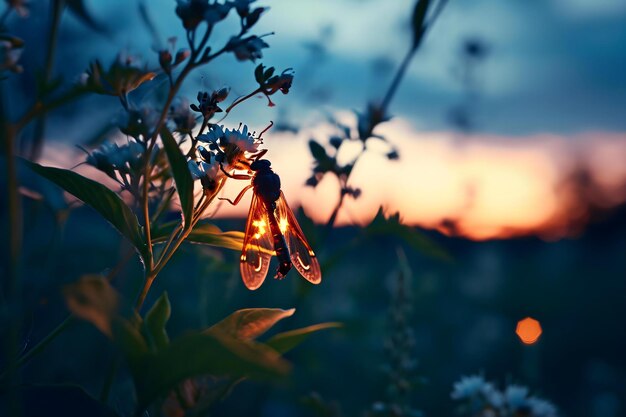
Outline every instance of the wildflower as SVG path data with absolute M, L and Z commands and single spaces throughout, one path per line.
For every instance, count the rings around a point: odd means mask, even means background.
M 23 67 L 17 63 L 21 57 L 23 50 L 22 46 L 23 42 L 20 38 L 12 38 L 0 40 L 0 72 L 7 70 L 16 73 L 22 73 Z
M 256 8 L 252 11 L 250 11 L 250 4 L 257 0 L 235 0 L 232 2 L 238 14 L 242 20 L 243 26 L 247 29 L 249 29 L 255 25 L 258 21 L 261 14 L 267 9 L 262 7 Z
M 242 61 L 250 60 L 254 63 L 257 58 L 262 58 L 262 49 L 270 46 L 259 37 L 254 35 L 249 37 L 241 39 L 237 37 L 232 37 L 226 46 L 226 50 L 234 53 L 237 60 Z
M 189 57 L 190 53 L 189 49 L 179 49 L 174 58 L 172 54 L 175 48 L 176 41 L 176 37 L 173 37 L 168 40 L 168 48 L 160 50 L 158 53 L 159 55 L 159 62 L 161 67 L 166 74 L 170 74 L 172 69 L 184 61 Z
M 277 75 L 268 79 L 264 86 L 265 93 L 269 95 L 273 94 L 279 90 L 284 94 L 288 93 L 293 81 L 294 74 L 291 68 L 284 70 L 281 75 Z
M 557 410 L 555 406 L 551 402 L 535 397 L 529 397 L 527 403 L 529 406 L 532 417 L 557 417 Z
M 217 179 L 220 174 L 219 163 L 214 158 L 212 162 L 200 161 L 196 161 L 192 160 L 188 161 L 188 167 L 192 176 L 196 180 L 200 179 L 203 188 L 211 190 L 215 189 L 217 183 Z
M 489 391 L 493 389 L 493 385 L 485 381 L 484 377 L 477 375 L 462 377 L 460 381 L 453 384 L 453 391 L 451 394 L 451 398 L 456 400 L 469 399 L 485 391 Z
M 175 131 L 182 133 L 191 133 L 196 124 L 196 119 L 194 114 L 190 110 L 189 100 L 182 98 L 178 98 L 170 108 L 169 116 L 175 125 Z
M 98 60 L 90 64 L 85 81 L 85 86 L 95 92 L 101 94 L 120 96 L 124 96 L 137 88 L 145 82 L 153 79 L 157 75 L 153 72 L 149 71 L 144 67 L 142 68 L 137 60 L 133 57 L 120 54 L 106 72 Z
M 213 25 L 217 23 L 226 18 L 233 5 L 228 2 L 223 4 L 217 3 L 210 4 L 204 14 L 204 19 L 209 25 Z
M 253 136 L 248 132 L 248 127 L 244 124 L 242 130 L 236 129 L 227 129 L 224 133 L 224 137 L 227 144 L 233 144 L 242 151 L 245 152 L 253 153 L 258 151 L 259 142 L 257 142 Z
M 250 134 L 246 125 L 242 125 L 237 129 L 224 129 L 225 126 L 211 125 L 210 130 L 207 134 L 200 135 L 197 139 L 200 144 L 198 149 L 201 153 L 211 151 L 218 162 L 226 166 L 226 169 L 248 169 L 248 165 L 244 164 L 247 159 L 245 153 L 254 153 L 258 151 L 258 147 L 262 142 Z M 207 143 L 206 148 L 201 144 Z
M 505 399 L 507 403 L 510 408 L 515 410 L 520 409 L 525 409 L 527 406 L 527 397 L 529 391 L 527 387 L 516 385 L 511 385 L 506 387 L 504 394 Z
M 29 9 L 28 9 L 30 1 L 31 0 L 5 0 L 8 5 L 8 7 L 13 8 L 18 15 L 23 18 L 28 17 L 29 13 Z
M 226 18 L 232 6 L 228 1 L 222 4 L 218 3 L 209 4 L 207 0 L 177 0 L 176 14 L 178 15 L 182 22 L 185 29 L 190 30 L 195 30 L 202 21 L 206 21 L 208 25 L 213 25 Z
M 135 141 L 129 141 L 128 143 L 121 146 L 115 143 L 107 142 L 102 145 L 87 156 L 86 163 L 105 173 L 110 177 L 117 180 L 115 173 L 116 171 L 122 174 L 128 174 L 133 170 L 138 169 L 141 163 L 142 156 L 145 151 L 143 145 Z
M 211 144 L 214 144 L 213 148 L 219 144 L 220 139 L 224 137 L 223 125 L 221 126 L 215 124 L 211 125 L 208 133 L 200 135 L 197 138 L 199 142 L 203 142 Z
M 176 13 L 182 21 L 184 28 L 188 30 L 195 30 L 202 21 L 205 13 L 209 7 L 207 0 L 177 0 L 177 5 L 175 11 Z
M 214 114 L 218 112 L 222 112 L 222 109 L 217 105 L 226 99 L 230 90 L 227 88 L 221 88 L 223 89 L 213 91 L 210 95 L 208 92 L 198 92 L 197 99 L 199 104 L 191 104 L 190 108 L 194 111 L 201 113 L 206 120 L 210 119 Z

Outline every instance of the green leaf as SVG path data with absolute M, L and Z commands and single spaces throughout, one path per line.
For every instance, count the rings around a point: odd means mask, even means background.
M 192 243 L 202 244 L 230 249 L 240 251 L 243 246 L 244 233 L 239 231 L 217 232 L 208 225 L 202 225 L 195 228 L 188 236 L 186 240 Z
M 323 323 L 289 331 L 277 334 L 264 343 L 282 354 L 288 352 L 301 343 L 311 334 L 321 330 L 342 327 L 342 323 L 332 322 Z
M 194 183 L 185 158 L 170 131 L 164 126 L 161 131 L 161 137 L 172 171 L 182 210 L 185 230 L 190 229 L 192 222 L 194 201 L 193 194 Z
M 326 161 L 324 160 L 330 159 L 329 158 L 324 147 L 314 140 L 312 139 L 310 140 L 309 141 L 309 146 L 311 153 L 315 159 L 319 162 Z
M 74 172 L 64 169 L 44 166 L 22 159 L 22 162 L 35 172 L 55 184 L 93 208 L 134 245 L 141 254 L 146 254 L 146 248 L 137 218 L 128 206 L 122 201 L 118 195 L 103 185 Z
M 413 41 L 413 47 L 414 49 L 418 47 L 424 34 L 425 30 L 424 22 L 426 17 L 429 6 L 430 0 L 417 0 L 413 13 L 412 19 Z
M 139 409 L 143 410 L 157 398 L 164 395 L 183 380 L 201 375 L 226 376 L 236 378 L 245 376 L 261 379 L 275 378 L 286 375 L 290 369 L 290 365 L 273 350 L 263 345 L 239 340 L 217 333 L 192 333 L 172 341 L 168 347 L 154 354 L 147 354 L 140 367 L 134 373 L 135 383 L 137 391 Z
M 286 310 L 273 308 L 250 308 L 236 311 L 207 330 L 209 332 L 220 332 L 235 338 L 245 340 L 255 339 L 275 325 L 279 321 L 294 314 L 295 309 Z
M 259 64 L 255 69 L 254 76 L 255 74 L 255 80 L 261 85 L 263 85 L 265 80 L 263 76 L 264 74 L 264 68 L 263 64 Z
M 111 324 L 113 339 L 116 345 L 122 350 L 130 368 L 133 373 L 141 372 L 145 358 L 149 351 L 145 340 L 135 325 L 129 321 L 118 316 L 112 318 Z
M 169 338 L 165 327 L 171 315 L 171 306 L 169 301 L 167 292 L 164 292 L 147 313 L 144 320 L 144 327 L 147 331 L 149 340 L 157 350 L 166 347 L 169 343 Z
M 186 241 L 193 243 L 225 248 L 240 251 L 243 245 L 244 233 L 239 231 L 222 232 L 218 227 L 210 223 L 201 223 L 196 225 L 187 237 Z M 164 242 L 177 226 L 179 222 L 170 222 L 165 224 L 160 225 L 153 228 L 153 242 Z
M 264 80 L 268 80 L 274 74 L 275 70 L 275 68 L 274 67 L 270 67 L 264 72 L 263 76 Z
M 111 320 L 118 313 L 119 305 L 119 298 L 117 292 L 111 287 L 109 283 L 104 277 L 97 275 L 87 275 L 82 277 L 76 282 L 65 287 L 63 291 L 68 308 L 74 315 L 82 319 L 90 322 L 106 335 L 112 338 Z

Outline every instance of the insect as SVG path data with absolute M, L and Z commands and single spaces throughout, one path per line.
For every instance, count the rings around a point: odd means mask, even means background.
M 314 284 L 321 283 L 321 272 L 319 263 L 285 198 L 281 188 L 280 177 L 272 170 L 270 160 L 260 159 L 266 152 L 266 150 L 258 152 L 250 166 L 251 175 L 228 173 L 221 168 L 226 175 L 234 179 L 251 180 L 251 184 L 247 185 L 233 201 L 226 199 L 229 203 L 236 205 L 251 187 L 253 194 L 246 225 L 242 251 L 240 259 L 240 270 L 244 283 L 249 290 L 258 289 L 264 281 L 267 274 L 272 256 L 276 254 L 279 264 L 275 278 L 283 279 L 293 266 L 305 279 Z

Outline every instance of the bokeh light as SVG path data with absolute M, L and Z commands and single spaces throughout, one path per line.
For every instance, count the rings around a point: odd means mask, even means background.
M 542 330 L 540 322 L 530 317 L 527 317 L 517 322 L 516 333 L 520 339 L 524 344 L 530 345 L 536 343 L 542 334 Z

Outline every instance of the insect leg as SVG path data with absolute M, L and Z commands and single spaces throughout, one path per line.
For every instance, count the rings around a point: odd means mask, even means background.
M 251 184 L 250 184 L 244 188 L 239 194 L 234 201 L 229 200 L 231 199 L 223 198 L 219 198 L 219 200 L 223 200 L 227 201 L 232 205 L 237 205 L 243 197 L 245 193 L 246 192 L 251 188 L 254 186 Z
M 220 170 L 228 177 L 233 179 L 242 180 L 249 180 L 253 177 L 252 176 L 245 174 L 232 174 L 227 172 L 224 168 L 222 163 L 220 163 Z
M 263 149 L 253 156 L 254 160 L 256 161 L 262 158 L 268 151 L 267 149 Z

